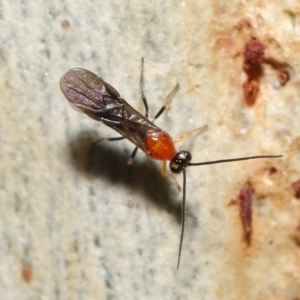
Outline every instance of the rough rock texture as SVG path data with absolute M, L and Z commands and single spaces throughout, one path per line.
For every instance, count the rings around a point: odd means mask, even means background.
M 0 293 L 0 299 L 203 299 L 248 299 L 300 299 L 300 204 L 299 196 L 300 160 L 300 7 L 297 1 L 194 1 L 85 1 L 40 2 L 32 1 L 3 2 L 0 6 Z M 151 118 L 158 111 L 167 95 L 177 82 L 181 84 L 170 108 L 156 123 L 175 138 L 188 131 L 207 124 L 206 132 L 193 135 L 178 145 L 178 149 L 188 149 L 193 153 L 193 162 L 262 154 L 283 154 L 281 159 L 267 159 L 191 168 L 187 169 L 187 222 L 180 269 L 176 271 L 180 226 L 181 191 L 177 189 L 171 177 L 161 177 L 159 164 L 139 152 L 131 168 L 125 163 L 134 147 L 127 141 L 92 144 L 102 137 L 115 137 L 117 133 L 70 108 L 59 88 L 59 79 L 70 67 L 82 67 L 100 74 L 134 107 L 143 112 L 139 86 L 141 56 L 145 58 L 145 91 L 149 104 Z M 240 212 L 241 192 L 246 183 L 251 186 L 251 210 L 244 211 L 252 238 L 246 238 Z M 244 50 L 250 41 L 250 54 Z M 181 185 L 181 175 L 176 177 Z

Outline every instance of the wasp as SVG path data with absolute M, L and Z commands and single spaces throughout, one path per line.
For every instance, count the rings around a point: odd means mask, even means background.
M 190 166 L 196 166 L 255 159 L 281 157 L 281 155 L 261 155 L 192 163 L 192 156 L 190 152 L 186 150 L 176 151 L 173 138 L 165 131 L 156 126 L 154 122 L 165 110 L 168 106 L 174 94 L 179 88 L 178 83 L 168 96 L 165 103 L 155 116 L 151 122 L 148 118 L 148 104 L 143 91 L 143 71 L 144 61 L 142 58 L 142 67 L 140 83 L 142 98 L 145 108 L 145 115 L 140 113 L 121 97 L 118 91 L 99 76 L 87 70 L 80 68 L 73 68 L 63 75 L 60 81 L 60 86 L 63 93 L 73 108 L 80 112 L 84 113 L 93 119 L 103 123 L 121 134 L 120 137 L 106 139 L 111 141 L 120 140 L 126 138 L 136 146 L 129 160 L 129 165 L 133 160 L 139 148 L 149 157 L 163 162 L 163 173 L 165 173 L 166 166 L 166 162 L 169 161 L 169 167 L 171 172 L 176 174 L 183 173 L 183 183 L 181 232 L 179 246 L 177 265 L 179 269 L 183 241 L 185 224 L 186 206 L 186 169 Z M 181 140 L 190 134 L 193 130 L 175 141 Z

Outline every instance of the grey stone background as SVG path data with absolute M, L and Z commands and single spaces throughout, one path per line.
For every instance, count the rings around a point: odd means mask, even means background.
M 295 195 L 291 184 L 300 178 L 299 154 L 300 72 L 300 10 L 296 1 L 230 1 L 230 5 L 222 1 L 84 1 L 26 1 L 0 2 L 0 284 L 0 299 L 210 299 L 300 299 L 299 236 L 300 203 Z M 180 269 L 176 271 L 180 226 L 181 194 L 170 178 L 160 176 L 160 162 L 151 161 L 140 151 L 131 168 L 125 164 L 134 146 L 127 141 L 91 144 L 99 138 L 117 135 L 108 128 L 72 110 L 59 89 L 59 79 L 70 67 L 82 67 L 97 73 L 116 88 L 133 107 L 143 111 L 139 88 L 140 58 L 145 57 L 145 90 L 149 103 L 151 117 L 159 109 L 168 93 L 178 81 L 180 89 L 166 113 L 157 121 L 157 125 L 176 137 L 197 127 L 208 125 L 208 130 L 179 144 L 177 149 L 190 149 L 194 162 L 261 154 L 283 154 L 283 159 L 263 160 L 191 168 L 187 169 L 187 222 Z M 265 62 L 257 101 L 252 108 L 244 104 L 242 86 L 246 79 L 243 69 L 243 53 L 245 45 L 253 36 L 265 45 L 265 57 L 281 62 L 291 77 L 285 86 L 280 85 L 277 69 Z M 250 246 L 245 242 L 237 204 L 229 205 L 238 195 L 244 182 L 251 182 L 255 190 L 252 240 Z

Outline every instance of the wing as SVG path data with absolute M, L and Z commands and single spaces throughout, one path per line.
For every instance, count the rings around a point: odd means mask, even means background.
M 90 117 L 98 121 L 102 121 L 103 123 L 117 131 L 136 145 L 136 146 L 145 151 L 144 142 L 146 134 L 148 134 L 154 131 L 162 131 L 159 128 L 129 105 L 125 100 L 121 98 L 119 94 L 112 86 L 105 82 L 102 78 L 87 70 L 79 68 L 73 68 L 63 75 L 60 81 L 60 86 L 63 93 L 73 108 L 88 115 Z

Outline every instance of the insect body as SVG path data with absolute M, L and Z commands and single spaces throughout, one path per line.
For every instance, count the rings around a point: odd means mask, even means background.
M 75 68 L 68 71 L 61 79 L 61 89 L 64 94 L 71 104 L 75 109 L 85 113 L 90 117 L 98 121 L 102 121 L 106 125 L 119 132 L 124 137 L 128 139 L 149 156 L 154 159 L 161 160 L 170 160 L 175 156 L 176 152 L 173 141 L 169 134 L 160 129 L 152 122 L 138 112 L 125 101 L 113 87 L 91 72 L 80 68 Z
M 92 118 L 105 124 L 120 133 L 123 137 L 110 139 L 113 140 L 119 140 L 125 138 L 129 139 L 137 147 L 133 152 L 131 159 L 132 160 L 138 148 L 142 150 L 151 158 L 165 162 L 170 161 L 169 167 L 172 173 L 183 173 L 183 189 L 182 212 L 182 225 L 177 267 L 179 267 L 184 232 L 185 218 L 186 182 L 186 168 L 189 166 L 194 166 L 236 161 L 263 158 L 267 158 L 280 157 L 271 155 L 263 156 L 254 156 L 195 163 L 191 163 L 192 157 L 190 151 L 176 151 L 173 141 L 169 134 L 162 130 L 147 118 L 148 114 L 148 105 L 142 89 L 143 71 L 143 59 L 142 62 L 141 87 L 142 92 L 142 96 L 146 109 L 145 117 L 129 105 L 112 86 L 105 82 L 102 78 L 87 70 L 79 68 L 72 69 L 62 76 L 60 83 L 61 90 L 72 106 L 77 110 L 83 112 Z M 155 119 L 166 109 L 166 105 L 156 114 Z M 177 85 L 173 91 L 178 90 Z M 172 96 L 172 91 L 169 96 Z

